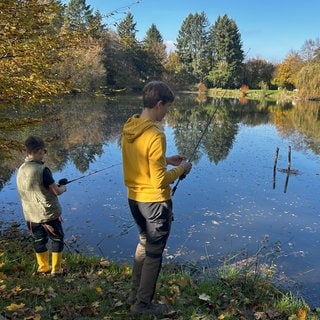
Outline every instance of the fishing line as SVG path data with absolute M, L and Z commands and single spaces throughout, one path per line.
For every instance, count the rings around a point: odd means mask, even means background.
M 198 147 L 199 149 L 200 144 L 208 129 L 212 121 L 215 116 L 219 106 L 219 104 L 218 102 L 215 110 L 208 120 L 204 129 L 195 147 L 194 148 L 192 153 L 189 159 L 187 160 L 190 162 L 192 162 L 194 157 L 195 157 Z M 172 196 L 174 195 L 177 188 L 181 180 L 185 179 L 185 175 L 183 175 L 179 177 L 175 185 L 172 190 Z M 224 94 L 221 99 L 224 97 L 225 93 Z
M 69 180 L 65 178 L 59 180 L 58 184 L 61 185 L 66 185 L 70 183 L 81 179 L 86 178 L 90 176 L 105 170 L 121 165 L 121 163 L 113 165 L 97 170 L 90 173 L 76 178 L 71 180 Z

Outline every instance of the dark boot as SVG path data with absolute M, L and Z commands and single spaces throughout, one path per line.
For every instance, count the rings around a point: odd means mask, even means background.
M 147 304 L 151 303 L 155 292 L 156 285 L 162 262 L 162 255 L 158 257 L 151 257 L 146 255 L 141 272 L 141 276 L 139 289 L 137 295 L 137 301 Z
M 129 295 L 128 302 L 131 305 L 135 303 L 137 298 L 136 297 L 140 284 L 141 274 L 143 265 L 145 258 L 145 245 L 140 243 L 138 243 L 135 254 L 134 258 L 134 262 L 132 274 L 132 284 L 131 291 Z

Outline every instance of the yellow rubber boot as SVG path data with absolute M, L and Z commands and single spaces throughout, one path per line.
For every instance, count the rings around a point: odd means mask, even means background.
M 49 273 L 51 270 L 49 263 L 49 251 L 47 251 L 40 253 L 36 253 L 36 257 L 38 265 L 38 269 L 37 272 L 40 273 Z
M 52 252 L 52 268 L 51 275 L 56 276 L 63 275 L 64 271 L 62 268 L 61 264 L 62 262 L 62 252 Z

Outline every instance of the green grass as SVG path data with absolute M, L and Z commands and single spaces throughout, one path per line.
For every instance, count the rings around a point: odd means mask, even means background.
M 47 276 L 35 275 L 36 265 L 30 237 L 24 234 L 15 228 L 11 228 L 5 232 L 0 233 L 0 315 L 5 319 L 131 319 L 127 300 L 129 292 L 131 277 L 131 268 L 128 264 L 120 265 L 116 264 L 109 260 L 94 256 L 87 256 L 77 253 L 64 252 L 64 264 L 67 270 L 67 276 L 54 278 Z M 253 257 L 237 261 L 237 255 L 230 257 L 218 268 L 213 268 L 209 270 L 196 269 L 192 273 L 182 265 L 165 264 L 159 278 L 155 298 L 156 302 L 169 304 L 176 311 L 168 318 L 181 320 L 240 319 L 319 319 L 320 313 L 316 311 L 311 311 L 304 301 L 296 298 L 289 292 L 284 292 L 272 284 L 274 275 L 274 264 L 266 264 L 274 254 L 268 256 L 262 249 Z M 139 319 L 157 319 L 146 314 Z
M 277 101 L 291 101 L 295 98 L 296 94 L 294 92 L 286 90 L 282 90 L 254 89 L 250 89 L 244 93 L 239 89 L 229 89 L 213 88 L 208 90 L 208 96 L 220 98 L 237 98 L 239 99 L 244 98 L 248 100 L 254 100 Z

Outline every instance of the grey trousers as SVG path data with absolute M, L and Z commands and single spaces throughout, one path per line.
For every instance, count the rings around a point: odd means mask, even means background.
M 162 263 L 162 255 L 166 245 L 170 232 L 173 214 L 172 213 L 172 201 L 170 200 L 162 202 L 148 203 L 134 201 L 129 198 L 129 204 L 131 212 L 137 226 L 139 234 L 139 242 L 136 248 L 133 267 L 132 282 L 132 286 L 130 296 L 130 302 L 133 303 L 136 301 L 148 304 L 152 301 L 155 291 L 157 281 Z

